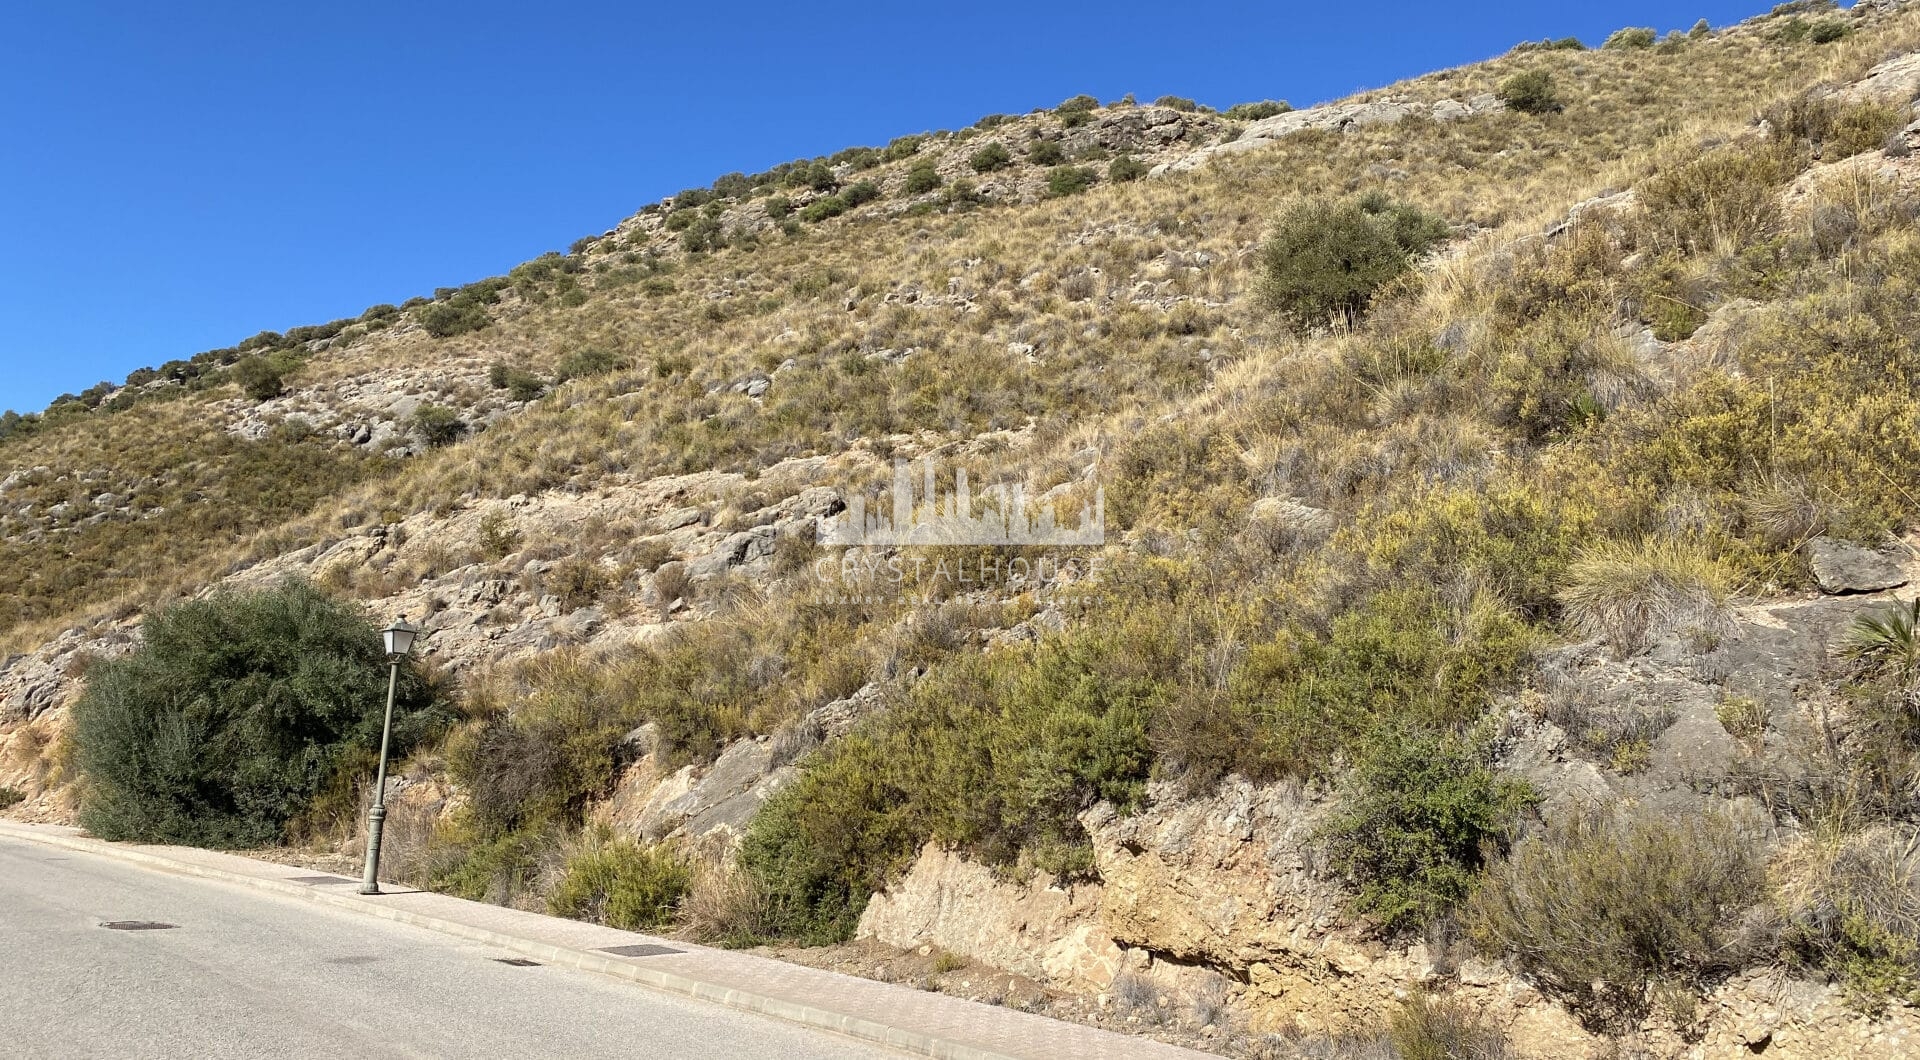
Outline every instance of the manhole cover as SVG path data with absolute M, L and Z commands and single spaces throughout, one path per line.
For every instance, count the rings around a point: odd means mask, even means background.
M 536 967 L 540 966 L 538 962 L 523 958 L 517 957 L 510 957 L 508 958 L 495 958 L 495 962 L 517 967 Z
M 135 931 L 175 929 L 177 925 L 163 922 L 131 920 L 123 921 L 104 922 L 101 926 L 112 930 Z
M 642 957 L 683 953 L 684 951 L 664 946 L 652 944 L 637 944 L 623 946 L 602 948 L 601 952 L 626 957 Z
M 285 878 L 285 882 L 290 882 L 308 885 L 318 885 L 341 884 L 355 882 L 347 878 L 327 875 L 316 875 L 314 876 L 302 876 Z

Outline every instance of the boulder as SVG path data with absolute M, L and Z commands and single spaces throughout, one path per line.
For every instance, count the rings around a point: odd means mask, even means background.
M 1846 542 L 1826 537 L 1817 537 L 1808 542 L 1806 549 L 1810 565 L 1816 580 L 1822 590 L 1831 594 L 1881 591 L 1905 585 L 1909 579 L 1901 564 L 1893 557 Z

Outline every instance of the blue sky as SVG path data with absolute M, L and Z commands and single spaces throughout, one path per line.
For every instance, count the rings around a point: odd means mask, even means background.
M 1085 91 L 1105 100 L 1178 94 L 1216 105 L 1278 97 L 1299 106 L 1500 53 L 1521 39 L 1578 35 L 1592 45 L 1623 24 L 1685 29 L 1702 16 L 1719 26 L 1765 9 L 1767 3 L 1675 2 L 1260 4 L 927 2 L 889 5 L 514 3 L 101 3 L 28 1 L 0 13 L 0 409 L 39 410 L 54 396 L 271 329 L 318 323 L 489 275 L 608 227 L 648 202 L 718 176 L 928 129 L 963 127 L 985 113 L 1028 111 Z

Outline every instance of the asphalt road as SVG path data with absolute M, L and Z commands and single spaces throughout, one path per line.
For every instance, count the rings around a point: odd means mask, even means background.
M 593 1058 L 896 1058 L 901 1055 L 832 1035 L 582 972 L 548 966 L 516 967 L 495 960 L 514 955 L 425 930 L 308 904 L 222 882 L 172 875 L 93 856 L 0 837 L 0 1057 L 19 1058 L 501 1057 L 522 1060 Z M 100 925 L 116 921 L 156 921 L 178 925 L 166 930 L 111 930 Z

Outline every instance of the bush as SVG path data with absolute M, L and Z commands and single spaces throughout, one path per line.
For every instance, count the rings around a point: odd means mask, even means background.
M 625 930 L 643 930 L 672 921 L 678 902 L 689 891 L 691 868 L 671 847 L 664 845 L 643 845 L 626 836 L 594 835 L 589 846 L 567 860 L 560 881 L 549 900 L 549 911 L 554 915 L 590 921 Z
M 1197 104 L 1193 99 L 1171 95 L 1164 95 L 1154 100 L 1153 105 L 1190 113 L 1198 110 Z
M 1629 27 L 1615 31 L 1603 43 L 1602 48 L 1615 50 L 1628 49 L 1643 49 L 1653 47 L 1657 36 L 1655 29 L 1648 27 L 1635 28 Z
M 1012 164 L 1012 157 L 1006 147 L 997 140 L 987 144 L 970 156 L 969 164 L 976 172 L 985 173 L 1000 170 Z
M 790 199 L 783 195 L 773 195 L 768 197 L 764 205 L 765 213 L 771 220 L 778 221 L 785 219 L 792 211 L 792 204 Z
M 448 338 L 485 328 L 492 322 L 483 305 L 473 302 L 454 301 L 434 303 L 421 310 L 419 320 L 423 328 L 435 338 Z
M 1099 107 L 1099 101 L 1094 97 L 1084 93 L 1072 97 L 1064 101 L 1055 108 L 1055 113 L 1059 115 L 1078 112 L 1082 113 L 1091 112 Z
M 320 792 L 348 778 L 369 776 L 380 735 L 388 668 L 379 633 L 359 610 L 298 581 L 256 592 L 226 591 L 159 611 L 145 619 L 140 647 L 124 658 L 96 663 L 74 712 L 74 738 L 85 783 L 80 823 L 104 839 L 224 847 L 258 846 L 280 841 L 289 822 L 304 812 Z M 402 664 L 395 702 L 393 756 L 398 761 L 440 728 L 449 717 L 431 683 L 412 664 Z
M 279 396 L 284 392 L 283 369 L 273 358 L 265 355 L 251 355 L 240 360 L 232 370 L 236 380 L 245 394 L 256 401 L 265 401 Z
M 839 196 L 828 196 L 814 201 L 801 210 L 800 219 L 810 223 L 817 223 L 842 214 L 849 208 L 847 201 Z
M 1642 806 L 1607 814 L 1575 813 L 1516 846 L 1511 857 L 1493 866 L 1471 904 L 1469 922 L 1476 938 L 1570 1001 L 1591 1026 L 1636 1019 L 1648 1009 L 1648 988 L 1658 980 L 1696 989 L 1716 974 L 1739 968 L 1747 955 L 1741 937 L 1742 916 L 1765 895 L 1765 864 L 1755 842 L 1724 814 L 1710 813 L 1667 817 Z
M 1693 630 L 1713 633 L 1725 621 L 1724 612 L 1731 585 L 1731 573 L 1697 544 L 1669 539 L 1658 539 L 1635 543 L 1603 542 L 1591 547 L 1575 560 L 1568 573 L 1569 584 L 1560 596 L 1572 624 L 1585 634 L 1605 637 L 1622 656 L 1632 654 L 1663 634 Z
M 1415 993 L 1388 1019 L 1387 1034 L 1397 1060 L 1505 1060 L 1509 1055 L 1506 1039 L 1498 1027 L 1481 1018 L 1470 1004 L 1454 998 Z
M 433 448 L 441 448 L 455 443 L 469 430 L 468 425 L 453 409 L 443 406 L 427 404 L 419 407 L 412 417 L 411 427 L 425 444 Z
M 1333 319 L 1350 322 L 1364 312 L 1380 288 L 1409 270 L 1413 259 L 1443 239 L 1448 232 L 1443 220 L 1410 205 L 1373 195 L 1331 202 L 1321 199 L 1299 200 L 1282 213 L 1260 253 L 1262 301 L 1300 326 L 1309 326 Z
M 599 347 L 587 346 L 571 352 L 560 361 L 556 368 L 556 384 L 602 375 L 628 366 L 626 360 L 615 353 Z
M 1920 1003 L 1920 913 L 1920 848 L 1910 827 L 1883 825 L 1835 840 L 1805 839 L 1782 858 L 1778 866 L 1781 883 L 1777 894 L 1785 924 L 1784 938 L 1790 954 L 1839 978 L 1855 1007 L 1877 1015 L 1891 999 Z
M 1080 193 L 1093 185 L 1098 180 L 1093 170 L 1086 167 L 1072 166 L 1057 166 L 1048 171 L 1048 195 L 1055 197 L 1064 197 Z
M 921 161 L 910 168 L 905 179 L 904 190 L 907 195 L 918 195 L 936 190 L 941 187 L 943 181 L 936 168 L 930 161 Z
M 1026 152 L 1027 160 L 1032 164 L 1050 166 L 1062 163 L 1065 159 L 1065 154 L 1059 142 L 1054 140 L 1038 139 L 1030 143 Z
M 1386 730 L 1372 738 L 1372 748 L 1356 767 L 1353 789 L 1322 833 L 1330 850 L 1332 867 L 1357 889 L 1356 910 L 1377 920 L 1388 932 L 1414 930 L 1466 898 L 1484 859 L 1503 849 L 1513 833 L 1517 814 L 1537 799 L 1525 781 L 1499 776 L 1488 766 L 1486 754 L 1463 740 L 1421 732 Z
M 1850 30 L 1845 23 L 1835 19 L 1824 19 L 1813 23 L 1808 27 L 1807 38 L 1813 44 L 1824 44 L 1838 41 L 1849 34 Z
M 0 786 L 0 812 L 24 801 L 27 796 L 12 787 Z
M 860 181 L 847 188 L 841 195 L 849 208 L 858 206 L 877 199 L 881 198 L 881 189 L 871 181 Z
M 524 369 L 496 362 L 489 369 L 489 382 L 494 388 L 508 390 L 512 400 L 522 402 L 535 400 L 545 392 L 546 384 L 540 377 Z
M 1266 101 L 1242 103 L 1231 106 L 1224 112 L 1224 116 L 1231 120 L 1246 121 L 1258 120 L 1289 112 L 1294 109 L 1286 101 Z
M 1108 180 L 1114 183 L 1128 183 L 1143 177 L 1150 171 L 1148 166 L 1129 155 L 1122 155 L 1112 160 L 1108 168 Z
M 1799 157 L 1784 143 L 1742 142 L 1716 149 L 1691 161 L 1663 171 L 1644 181 L 1637 190 L 1639 211 L 1634 220 L 1642 246 L 1652 250 L 1676 249 L 1684 253 L 1739 248 L 1754 242 L 1779 222 L 1779 189 L 1799 170 Z
M 1512 109 L 1534 115 L 1557 112 L 1563 109 L 1563 103 L 1556 95 L 1551 74 L 1545 70 L 1535 70 L 1516 74 L 1501 83 L 1497 91 L 1498 98 Z

